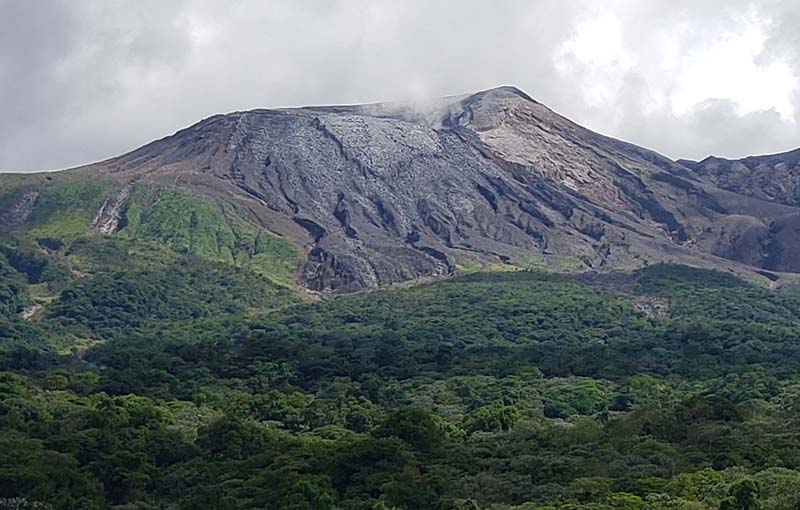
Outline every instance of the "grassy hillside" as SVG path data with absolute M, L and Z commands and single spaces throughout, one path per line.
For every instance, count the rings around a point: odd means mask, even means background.
M 125 227 L 121 230 L 122 235 L 133 238 L 159 241 L 180 253 L 190 253 L 207 260 L 245 266 L 281 285 L 289 286 L 293 285 L 293 274 L 300 261 L 301 252 L 287 240 L 259 230 L 235 216 L 232 210 L 222 208 L 210 202 L 188 194 L 172 190 L 156 191 L 155 196 L 149 195 L 147 190 L 139 187 L 134 194 L 125 216 Z
M 130 192 L 130 198 L 124 201 L 119 231 L 113 236 L 136 240 L 155 241 L 180 254 L 192 255 L 210 262 L 219 262 L 247 269 L 283 287 L 293 287 L 295 271 L 302 260 L 302 250 L 289 241 L 259 229 L 238 216 L 232 207 L 219 204 L 201 196 L 171 189 L 137 185 Z M 4 229 L 18 240 L 37 242 L 45 247 L 50 243 L 60 246 L 77 239 L 96 236 L 91 227 L 94 219 L 106 200 L 112 203 L 121 191 L 121 185 L 111 180 L 90 180 L 38 179 L 4 175 L 0 182 L 0 213 L 7 214 L 27 196 L 31 199 L 31 209 L 22 221 L 15 221 Z
M 721 273 L 660 264 L 629 275 L 557 275 L 533 272 L 481 273 L 423 286 L 382 291 L 321 302 L 291 304 L 291 294 L 230 264 L 208 260 L 133 237 L 88 237 L 49 255 L 57 266 L 92 268 L 90 272 L 70 279 L 32 322 L 6 318 L 4 352 L 0 357 L 1 497 L 19 496 L 57 508 L 386 509 L 642 510 L 746 508 L 795 509 L 800 502 L 799 371 L 800 297 L 756 286 Z M 27 340 L 39 333 L 97 340 L 62 354 Z M 6 266 L 10 278 L 31 277 Z
M 116 187 L 111 181 L 93 180 L 91 181 L 73 181 L 45 187 L 41 190 L 29 221 L 30 234 L 35 237 L 70 237 L 84 235 L 96 212 L 102 204 L 106 196 Z

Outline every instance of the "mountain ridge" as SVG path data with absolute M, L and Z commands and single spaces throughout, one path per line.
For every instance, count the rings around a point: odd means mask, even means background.
M 35 187 L 62 180 L 109 179 L 117 183 L 91 221 L 104 235 L 123 231 L 125 212 L 133 187 L 174 188 L 208 197 L 258 229 L 286 239 L 303 249 L 305 260 L 298 269 L 298 281 L 310 290 L 344 292 L 367 289 L 424 277 L 448 275 L 465 268 L 532 267 L 604 269 L 640 267 L 651 262 L 668 261 L 726 269 L 745 274 L 798 272 L 800 247 L 791 234 L 800 222 L 795 204 L 758 191 L 723 185 L 707 165 L 675 162 L 655 152 L 590 131 L 556 113 L 515 87 L 506 86 L 430 101 L 250 110 L 216 115 L 121 156 L 59 173 L 27 175 L 13 198 L 0 202 L 0 214 L 17 219 L 6 227 L 22 228 L 36 207 Z
M 800 148 L 779 153 L 744 157 L 745 158 L 731 159 L 709 156 L 701 161 L 679 160 L 683 164 L 722 188 L 760 198 L 793 206 L 800 206 Z

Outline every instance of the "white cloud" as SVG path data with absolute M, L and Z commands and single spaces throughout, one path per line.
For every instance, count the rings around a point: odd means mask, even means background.
M 598 67 L 616 65 L 624 55 L 624 49 L 622 39 L 622 28 L 619 19 L 610 12 L 605 12 L 596 17 L 579 22 L 576 26 L 574 35 L 562 45 L 563 52 L 572 56 L 582 63 Z
M 593 17 L 580 21 L 575 27 L 574 34 L 561 45 L 555 56 L 556 69 L 566 78 L 572 75 L 582 74 L 584 83 L 582 90 L 584 100 L 592 106 L 599 107 L 609 104 L 618 94 L 626 73 L 630 70 L 632 63 L 623 44 L 622 35 L 622 27 L 619 19 L 612 12 L 602 12 Z
M 707 46 L 700 47 L 680 59 L 678 73 L 681 78 L 677 89 L 672 96 L 672 107 L 675 114 L 682 115 L 709 98 L 731 100 L 737 104 L 737 113 L 742 114 L 774 109 L 786 120 L 793 120 L 792 92 L 798 87 L 798 77 L 786 62 L 771 59 L 765 63 L 759 61 L 767 37 L 761 24 L 756 20 L 752 20 L 738 30 L 721 34 Z
M 782 150 L 800 145 L 798 77 L 800 73 L 800 7 L 791 0 L 765 0 L 755 5 L 748 0 L 609 0 L 601 5 L 591 0 L 404 1 L 382 0 L 234 0 L 137 0 L 40 0 L 36 2 L 0 1 L 0 170 L 33 170 L 65 167 L 113 156 L 216 113 L 261 107 L 363 102 L 456 94 L 502 84 L 515 84 L 548 105 L 588 127 L 662 151 L 672 157 L 702 157 L 708 153 L 729 156 Z

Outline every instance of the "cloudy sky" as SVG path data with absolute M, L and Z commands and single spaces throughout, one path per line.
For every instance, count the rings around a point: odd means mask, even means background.
M 730 157 L 800 148 L 800 2 L 793 0 L 603 0 L 441 0 L 0 0 L 0 172 L 65 168 L 117 155 L 215 113 L 254 108 L 424 98 L 473 91 L 503 84 L 514 84 L 555 110 L 592 129 L 654 149 L 671 157 L 701 158 L 709 154 Z

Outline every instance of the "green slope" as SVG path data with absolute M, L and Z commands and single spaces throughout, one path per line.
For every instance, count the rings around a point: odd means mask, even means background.
M 127 239 L 155 241 L 180 254 L 192 255 L 205 260 L 246 268 L 282 287 L 295 287 L 294 274 L 302 259 L 302 251 L 290 241 L 264 231 L 239 217 L 231 206 L 219 204 L 201 196 L 168 188 L 139 185 L 134 185 L 125 204 L 119 231 L 115 236 Z M 4 175 L 0 179 L 0 213 L 10 209 L 28 193 L 36 193 L 36 199 L 32 210 L 23 223 L 11 225 L 10 232 L 16 239 L 37 243 L 47 248 L 48 243 L 59 246 L 77 239 L 96 236 L 89 227 L 106 199 L 112 202 L 123 187 L 113 180 L 95 179 L 91 180 L 67 179 L 63 176 L 46 179 L 22 176 Z
M 113 235 L 99 235 L 90 227 L 104 201 L 113 201 L 122 188 L 114 181 L 41 179 L 25 176 L 4 176 L 0 181 L 0 210 L 7 211 L 27 193 L 37 193 L 35 203 L 22 222 L 9 223 L 0 233 L 0 344 L 0 350 L 22 346 L 50 352 L 81 352 L 88 346 L 124 335 L 133 327 L 201 321 L 213 316 L 243 316 L 261 310 L 269 310 L 298 301 L 293 293 L 294 275 L 301 253 L 287 241 L 260 230 L 236 216 L 233 211 L 195 195 L 164 189 L 137 187 L 127 204 L 121 230 Z
M 245 266 L 281 285 L 292 286 L 294 273 L 301 260 L 301 252 L 291 242 L 258 229 L 237 217 L 230 208 L 225 209 L 211 202 L 183 192 L 163 189 L 155 192 L 140 187 L 134 192 L 125 216 L 125 226 L 121 231 L 121 235 L 136 239 L 147 239 L 161 242 L 180 253 L 190 253 L 207 260 Z

